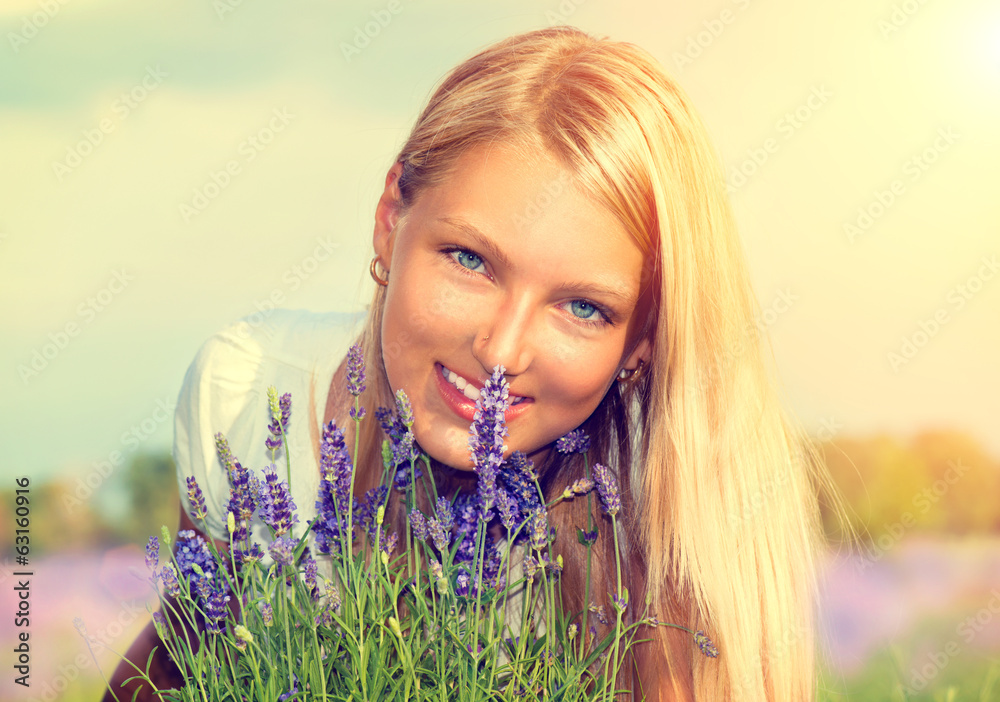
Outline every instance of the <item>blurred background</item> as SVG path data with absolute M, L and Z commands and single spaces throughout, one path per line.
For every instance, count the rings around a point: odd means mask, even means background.
M 435 84 L 458 62 L 501 37 L 553 24 L 568 24 L 644 47 L 678 78 L 702 113 L 723 161 L 787 404 L 816 438 L 866 540 L 862 553 L 837 548 L 825 567 L 823 696 L 828 699 L 991 700 L 1000 657 L 1000 370 L 995 356 L 1000 345 L 1000 178 L 1000 5 L 984 0 L 850 0 L 836 4 L 767 0 L 715 0 L 701 3 L 557 0 L 534 2 L 180 0 L 4 0 L 0 6 L 0 414 L 4 451 L 0 528 L 0 698 L 22 700 L 97 700 L 105 673 L 150 617 L 141 548 L 148 536 L 176 525 L 177 495 L 170 452 L 173 406 L 185 370 L 204 338 L 239 317 L 256 313 L 265 320 L 271 305 L 350 313 L 369 299 L 372 216 L 386 170 Z M 15 476 L 31 477 L 32 687 L 12 682 Z M 77 617 L 97 642 L 92 656 L 72 623 Z

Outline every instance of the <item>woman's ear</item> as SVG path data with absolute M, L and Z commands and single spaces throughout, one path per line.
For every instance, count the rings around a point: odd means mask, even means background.
M 400 215 L 402 204 L 402 199 L 398 185 L 398 181 L 403 169 L 402 163 L 397 162 L 389 170 L 386 177 L 384 190 L 376 206 L 373 242 L 374 249 L 381 262 L 383 269 L 389 271 L 392 254 L 393 240 L 393 232 Z
M 636 369 L 640 360 L 648 367 L 651 358 L 652 344 L 648 337 L 643 337 L 637 344 L 635 348 L 626 360 L 623 367 L 630 370 Z

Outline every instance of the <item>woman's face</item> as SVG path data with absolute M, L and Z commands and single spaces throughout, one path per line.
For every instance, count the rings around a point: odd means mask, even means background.
M 422 191 L 401 218 L 398 188 L 399 163 L 390 171 L 376 213 L 374 247 L 389 274 L 382 328 L 383 359 L 392 390 L 404 389 L 413 404 L 415 439 L 430 456 L 456 469 L 472 469 L 468 441 L 477 393 L 498 363 L 504 365 L 512 402 L 524 397 L 507 412 L 508 451 L 521 450 L 539 464 L 555 440 L 579 425 L 594 411 L 622 368 L 634 368 L 639 358 L 649 359 L 650 344 L 644 339 L 632 349 L 625 348 L 642 322 L 636 315 L 643 256 L 623 227 L 609 211 L 575 188 L 570 173 L 546 153 L 535 153 L 530 161 L 505 146 L 469 150 L 444 184 Z

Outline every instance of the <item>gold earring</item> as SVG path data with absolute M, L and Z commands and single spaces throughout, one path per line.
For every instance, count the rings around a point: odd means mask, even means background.
M 622 369 L 617 378 L 617 381 L 621 383 L 637 381 L 642 375 L 644 368 L 644 361 L 640 358 L 635 369 Z
M 370 266 L 370 274 L 377 284 L 384 286 L 388 286 L 388 270 L 385 279 L 380 278 L 377 273 L 376 268 L 376 264 L 379 260 L 379 256 L 375 256 L 372 260 Z

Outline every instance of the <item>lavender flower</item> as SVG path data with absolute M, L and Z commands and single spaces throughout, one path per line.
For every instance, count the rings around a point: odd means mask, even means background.
M 211 633 L 219 634 L 224 630 L 220 623 L 225 620 L 228 610 L 227 604 L 231 597 L 225 593 L 224 586 L 217 586 L 207 578 L 201 578 L 196 581 L 196 591 L 203 608 L 206 620 L 206 628 Z
M 506 449 L 503 439 L 508 433 L 504 418 L 505 413 L 509 406 L 508 387 L 504 374 L 504 365 L 498 364 L 490 378 L 486 382 L 476 402 L 476 410 L 470 431 L 469 446 L 473 464 L 478 477 L 478 484 L 481 503 L 482 520 L 489 522 L 492 514 L 492 508 L 496 501 L 496 480 L 499 469 L 503 462 L 503 454 Z
M 152 618 L 157 629 L 160 630 L 164 630 L 168 627 L 168 623 L 161 610 L 153 613 Z
M 348 512 L 354 498 L 350 495 L 353 467 L 350 456 L 344 441 L 343 433 L 332 420 L 325 428 L 320 448 L 320 463 L 322 474 L 319 493 L 319 499 L 315 504 L 318 514 L 312 526 L 319 552 L 324 554 L 339 553 L 341 534 L 346 531 Z M 349 534 L 348 539 L 353 542 L 353 534 Z
M 716 658 L 719 654 L 717 649 L 709 637 L 702 631 L 699 630 L 693 635 L 694 641 L 702 653 L 707 657 Z
M 270 603 L 262 601 L 258 606 L 265 627 L 270 627 L 273 623 L 273 609 Z
M 217 449 L 221 462 L 229 475 L 235 465 L 235 459 L 231 451 L 227 440 L 221 432 L 215 434 L 215 438 Z
M 293 552 L 297 541 L 287 537 L 280 537 L 272 542 L 268 549 L 271 556 L 275 563 L 284 566 L 288 566 L 292 565 L 293 559 Z
M 159 577 L 163 585 L 165 593 L 171 597 L 176 597 L 180 595 L 181 590 L 176 571 L 172 563 L 166 563 L 160 570 Z
M 155 536 L 151 536 L 147 543 L 145 553 L 145 561 L 147 568 L 152 572 L 154 579 L 156 576 L 156 571 L 159 560 L 159 539 Z
M 359 396 L 366 390 L 365 379 L 365 372 L 364 353 L 362 348 L 359 344 L 355 344 L 350 347 L 347 357 L 347 381 L 348 391 L 355 397 Z
M 216 563 L 204 539 L 191 530 L 179 530 L 175 558 L 181 574 L 193 587 L 200 581 L 215 575 Z
M 451 503 L 447 498 L 439 497 L 436 502 L 436 512 L 437 518 L 443 528 L 447 533 L 451 530 L 455 523 L 455 516 L 453 512 Z
M 310 593 L 311 597 L 314 601 L 319 599 L 318 578 L 318 564 L 307 547 L 303 554 L 302 559 L 304 562 L 304 581 Z
M 440 521 L 436 518 L 427 519 L 427 524 L 428 532 L 436 548 L 443 553 L 448 548 L 449 542 L 448 535 Z
M 454 591 L 457 596 L 468 596 L 471 577 L 467 569 L 461 568 L 458 572 Z
M 556 441 L 556 447 L 557 451 L 564 454 L 583 453 L 589 451 L 590 440 L 588 435 L 578 428 L 570 432 Z
M 604 625 L 608 625 L 608 619 L 603 605 L 597 606 L 591 603 L 588 607 L 589 611 L 595 614 L 599 622 Z
M 420 451 L 416 444 L 412 429 L 414 421 L 411 405 L 404 391 L 400 389 L 395 394 L 395 411 L 380 406 L 376 411 L 376 416 L 389 440 L 391 449 L 393 466 L 409 465 L 410 462 L 419 459 Z
M 274 450 L 282 446 L 283 434 L 287 432 L 290 416 L 291 395 L 287 393 L 278 398 L 274 386 L 267 388 L 269 404 L 272 420 L 268 427 L 271 436 L 266 439 L 266 447 L 270 450 Z
M 586 546 L 590 545 L 596 542 L 598 535 L 598 529 L 595 527 L 592 531 L 588 531 L 581 529 L 577 530 L 579 542 L 583 545 Z
M 411 483 L 411 475 L 415 478 L 420 478 L 423 474 L 420 468 L 415 465 L 411 468 L 409 461 L 399 467 L 396 472 L 394 478 L 394 485 L 397 490 L 404 493 Z
M 534 473 L 532 463 L 523 452 L 514 451 L 506 462 L 501 466 L 498 476 L 498 481 L 517 505 L 517 509 L 514 513 L 514 518 L 510 531 L 517 531 L 521 524 L 541 508 L 541 504 L 535 482 L 537 478 Z M 527 534 L 521 533 L 518 537 L 518 541 L 525 539 Z
M 515 522 L 518 516 L 518 503 L 501 487 L 496 487 L 497 499 L 497 508 L 503 525 L 509 533 L 513 531 Z
M 232 456 L 226 440 L 220 433 L 216 435 L 220 457 L 229 468 L 230 487 L 230 498 L 227 505 L 227 511 L 233 515 L 236 527 L 231 538 L 235 557 L 241 562 L 249 547 L 249 525 L 257 506 L 259 490 L 257 479 Z
M 292 525 L 298 522 L 298 518 L 294 513 L 296 506 L 290 494 L 287 482 L 280 480 L 273 466 L 268 466 L 264 471 L 264 482 L 259 485 L 259 506 L 258 510 L 262 521 L 274 530 L 276 536 L 282 536 L 290 531 Z
M 621 503 L 617 482 L 611 470 L 602 464 L 596 463 L 593 467 L 593 475 L 605 510 L 611 517 L 615 516 L 620 509 Z
M 538 510 L 532 518 L 530 539 L 532 548 L 539 550 L 545 549 L 549 542 L 549 530 L 547 517 L 547 513 L 543 510 Z
M 204 496 L 196 480 L 192 475 L 186 478 L 188 500 L 191 507 L 191 515 L 193 519 L 204 520 L 207 516 L 207 510 Z
M 418 510 L 414 509 L 409 515 L 409 520 L 412 532 L 415 538 L 421 541 L 426 541 L 429 535 L 428 522 L 424 515 Z
M 297 685 L 298 681 L 297 676 L 294 676 L 292 688 L 278 697 L 278 702 L 285 702 L 291 698 L 299 692 Z
M 628 596 L 627 592 L 621 596 L 616 593 L 611 593 L 612 601 L 615 608 L 619 612 L 624 612 L 627 607 L 628 601 Z

